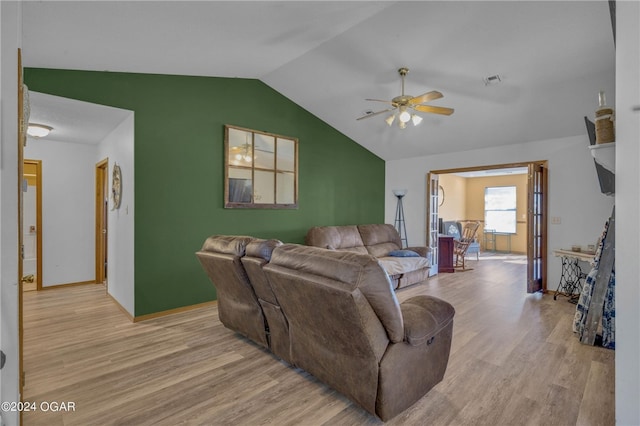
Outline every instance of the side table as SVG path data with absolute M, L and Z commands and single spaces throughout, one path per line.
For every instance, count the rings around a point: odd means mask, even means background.
M 582 287 L 582 279 L 586 278 L 586 274 L 582 272 L 579 262 L 581 261 L 588 262 L 593 265 L 595 253 L 577 252 L 570 250 L 559 249 L 554 251 L 555 257 L 561 257 L 562 265 L 562 271 L 558 287 L 554 295 L 554 300 L 556 300 L 558 295 L 569 297 L 569 302 L 573 303 L 577 303 Z
M 449 235 L 439 235 L 438 242 L 438 272 L 448 273 L 452 273 L 455 271 L 453 261 L 453 255 L 454 237 Z

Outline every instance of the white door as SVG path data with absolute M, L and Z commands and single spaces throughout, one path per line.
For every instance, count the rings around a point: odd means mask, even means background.
M 427 216 L 428 220 L 427 227 L 427 244 L 431 251 L 431 265 L 430 276 L 438 274 L 438 260 L 439 252 L 438 245 L 439 225 L 438 216 L 439 196 L 438 194 L 439 182 L 437 174 L 429 173 L 427 177 L 427 191 L 428 209 Z

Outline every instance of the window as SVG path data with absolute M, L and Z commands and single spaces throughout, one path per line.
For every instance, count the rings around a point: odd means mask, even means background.
M 229 126 L 225 126 L 225 169 L 226 173 L 225 190 L 225 208 L 297 208 L 297 139 L 258 131 Z
M 516 186 L 506 186 L 504 187 L 485 187 L 485 219 L 484 230 L 496 230 L 494 232 L 516 234 Z

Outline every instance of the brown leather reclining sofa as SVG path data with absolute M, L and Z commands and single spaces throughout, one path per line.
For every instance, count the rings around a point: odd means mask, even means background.
M 448 302 L 426 295 L 415 296 L 399 304 L 388 275 L 375 257 L 369 254 L 332 250 L 293 244 L 282 244 L 276 240 L 256 240 L 249 237 L 213 236 L 206 241 L 197 255 L 217 290 L 219 318 L 225 326 L 246 336 L 289 363 L 305 370 L 383 420 L 392 418 L 412 405 L 443 379 L 448 361 L 451 342 L 454 310 Z
M 373 255 L 379 260 L 389 275 L 395 288 L 401 288 L 425 281 L 429 276 L 430 267 L 429 248 L 420 246 L 404 249 L 416 253 L 417 257 L 402 257 L 392 256 L 388 254 L 402 249 L 402 241 L 395 227 L 389 224 L 368 224 L 366 225 L 325 226 L 311 228 L 307 233 L 305 240 L 306 245 L 341 251 L 347 251 Z

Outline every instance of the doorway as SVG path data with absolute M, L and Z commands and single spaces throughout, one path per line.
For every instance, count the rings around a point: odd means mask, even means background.
M 118 226 L 122 227 L 121 238 L 117 240 L 122 250 L 110 256 L 110 294 L 130 313 L 134 312 L 133 231 L 134 214 L 133 201 L 133 179 L 134 113 L 130 111 L 37 92 L 30 91 L 28 96 L 30 117 L 19 116 L 20 122 L 28 120 L 44 123 L 56 129 L 65 129 L 64 138 L 61 134 L 48 136 L 37 142 L 31 139 L 27 148 L 27 157 L 41 159 L 46 175 L 40 174 L 48 187 L 42 186 L 42 207 L 47 227 L 42 243 L 43 257 L 49 262 L 56 258 L 56 270 L 50 273 L 47 264 L 43 264 L 42 289 L 57 288 L 61 283 L 74 284 L 105 283 L 105 292 L 107 277 L 107 236 L 108 162 L 117 159 L 119 163 L 127 166 L 131 173 L 126 175 L 125 212 L 115 221 L 110 221 L 112 238 L 111 246 L 115 247 Z M 71 236 L 66 230 L 69 216 L 49 211 L 46 204 L 48 199 L 57 204 L 59 191 L 64 191 L 64 195 L 73 194 L 73 200 L 83 207 L 88 200 L 89 208 L 71 208 L 74 230 L 82 229 Z M 25 379 L 23 358 L 24 318 L 23 296 L 29 298 L 38 297 L 47 292 L 23 292 L 21 282 L 18 303 L 18 311 L 20 395 L 24 395 L 23 388 Z M 24 152 L 26 137 L 20 125 L 18 169 L 17 174 L 19 181 L 19 221 L 17 229 L 22 230 Z M 23 247 L 23 232 L 17 232 L 19 237 L 17 252 Z M 22 113 L 23 92 L 20 88 L 18 111 Z M 86 132 L 87 126 L 104 131 L 95 134 Z M 96 263 L 96 251 L 100 246 L 102 259 Z M 22 261 L 19 261 L 17 276 L 22 278 Z M 73 185 L 64 187 L 54 184 L 62 181 Z M 76 126 L 78 117 L 83 117 L 83 126 Z M 69 248 L 76 249 L 82 247 L 81 253 L 77 249 L 67 256 Z M 77 263 L 82 263 L 82 272 L 78 273 Z M 49 235 L 51 229 L 64 231 Z M 82 244 L 70 243 L 76 237 Z M 91 204 L 99 207 L 91 213 Z M 44 230 L 43 226 L 36 225 L 36 230 Z M 17 87 L 23 88 L 21 78 Z M 126 265 L 121 268 L 115 268 L 119 264 Z M 90 234 L 93 226 L 95 235 Z M 58 273 L 55 280 L 53 272 Z M 89 184 L 94 179 L 94 185 Z
M 95 168 L 96 182 L 96 189 L 95 193 L 96 203 L 95 235 L 96 247 L 95 275 L 97 284 L 104 284 L 106 289 L 107 286 L 108 242 L 108 157 L 96 164 Z
M 38 160 L 24 159 L 23 164 L 23 219 L 22 230 L 24 250 L 23 257 L 23 291 L 27 291 L 42 290 L 42 284 L 43 280 L 42 271 L 42 193 L 42 161 Z
M 532 293 L 547 290 L 546 278 L 547 204 L 547 161 L 531 162 L 430 171 L 427 180 L 427 224 L 432 252 L 436 254 L 432 260 L 437 263 L 437 238 L 439 231 L 439 217 L 445 201 L 455 200 L 455 185 L 448 191 L 440 185 L 439 176 L 446 175 L 463 176 L 459 179 L 471 176 L 489 176 L 506 175 L 512 173 L 523 173 L 519 187 L 521 208 L 513 208 L 513 232 L 493 233 L 492 248 L 496 250 L 496 234 L 500 234 L 504 244 L 508 243 L 509 250 L 511 250 L 512 237 L 519 242 L 519 252 L 526 252 L 527 270 L 527 292 Z M 446 219 L 458 219 L 479 221 L 482 228 L 486 230 L 484 204 L 483 196 L 486 190 L 487 182 L 494 182 L 486 179 L 479 185 L 483 188 L 473 188 L 475 198 L 479 198 L 480 207 L 471 213 L 473 217 L 469 217 L 464 213 L 453 213 L 453 217 Z M 483 242 L 484 231 L 478 238 Z M 458 186 L 467 187 L 464 182 Z M 447 214 L 452 214 L 450 209 Z

